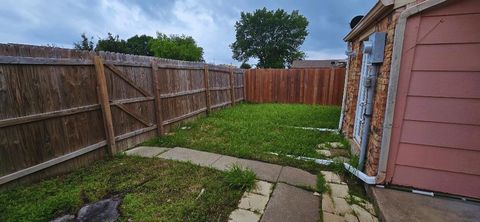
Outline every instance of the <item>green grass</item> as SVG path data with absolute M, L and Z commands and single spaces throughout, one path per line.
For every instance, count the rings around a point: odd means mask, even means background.
M 260 160 L 279 164 L 297 166 L 308 170 L 315 168 L 311 163 L 307 163 L 269 154 L 270 151 L 283 155 L 288 154 L 292 155 L 324 158 L 315 151 L 316 146 L 321 143 L 339 141 L 343 143 L 348 147 L 347 141 L 340 135 L 329 132 L 323 132 L 293 128 L 294 127 L 337 128 L 340 114 L 340 108 L 332 106 L 320 106 L 293 104 L 242 104 L 214 112 L 208 117 L 203 117 L 175 129 L 173 134 L 162 137 L 145 142 L 144 145 L 171 147 L 178 146 L 218 153 L 244 158 Z
M 256 176 L 254 172 L 249 169 L 242 169 L 241 167 L 234 165 L 233 167 L 228 170 L 225 174 L 224 181 L 231 187 L 237 189 L 246 190 L 250 190 L 255 187 L 255 182 Z
M 317 191 L 320 193 L 324 193 L 329 191 L 329 186 L 327 184 L 326 180 L 322 174 L 320 173 L 318 173 L 317 176 Z
M 123 196 L 123 200 L 120 206 L 121 221 L 126 221 L 130 219 L 134 221 L 226 221 L 230 212 L 235 209 L 244 189 L 248 187 L 250 182 L 240 181 L 245 186 L 232 186 L 228 180 L 232 175 L 208 168 L 204 168 L 187 163 L 183 163 L 158 159 L 126 156 L 118 156 L 110 160 L 99 162 L 89 167 L 84 168 L 67 175 L 43 181 L 34 185 L 23 186 L 0 192 L 0 221 L 47 221 L 64 214 L 74 214 L 82 205 L 115 195 Z M 241 171 L 237 174 L 246 174 Z M 204 190 L 203 195 L 199 194 Z

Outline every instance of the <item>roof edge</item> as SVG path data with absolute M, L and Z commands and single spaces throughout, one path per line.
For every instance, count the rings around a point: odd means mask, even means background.
M 350 41 L 352 40 L 359 35 L 367 28 L 371 26 L 377 19 L 382 17 L 393 10 L 394 2 L 393 0 L 379 0 L 374 6 L 360 21 L 344 38 L 343 40 L 346 41 Z

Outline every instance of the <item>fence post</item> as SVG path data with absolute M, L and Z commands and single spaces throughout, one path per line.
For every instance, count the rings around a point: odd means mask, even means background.
M 100 103 L 103 116 L 104 128 L 107 139 L 108 148 L 107 150 L 109 155 L 113 155 L 116 149 L 115 138 L 113 123 L 110 104 L 105 74 L 104 65 L 100 56 L 96 55 L 94 58 L 94 63 L 96 72 L 97 86 L 97 95 L 99 103 Z
M 243 97 L 244 101 L 247 101 L 247 75 L 246 75 L 248 71 L 249 70 L 242 69 L 243 86 Z
M 152 78 L 154 94 L 155 99 L 154 102 L 155 111 L 157 123 L 157 132 L 159 136 L 163 136 L 164 134 L 163 120 L 162 111 L 161 95 L 159 91 L 158 80 L 158 74 L 157 76 L 158 67 L 157 63 L 153 60 L 151 61 L 152 71 Z
M 230 80 L 231 96 L 231 105 L 234 106 L 235 104 L 235 92 L 233 74 L 233 70 L 234 69 L 230 68 Z
M 209 74 L 208 65 L 205 65 L 204 68 L 204 81 L 205 93 L 206 105 L 207 111 L 206 109 L 207 116 L 210 113 L 211 109 L 211 100 L 210 96 L 209 79 Z
M 334 104 L 333 99 L 333 97 L 335 85 L 334 86 L 335 80 L 335 68 L 331 67 L 331 69 L 329 75 L 329 82 L 328 101 L 328 105 L 332 105 Z

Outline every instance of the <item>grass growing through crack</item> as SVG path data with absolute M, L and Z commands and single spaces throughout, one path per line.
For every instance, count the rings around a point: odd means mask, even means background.
M 325 193 L 329 191 L 329 187 L 327 183 L 325 178 L 324 178 L 323 174 L 319 173 L 318 175 L 317 173 L 317 191 L 320 193 Z
M 171 147 L 178 146 L 224 154 L 249 159 L 253 159 L 280 164 L 301 167 L 307 170 L 312 167 L 310 163 L 302 163 L 283 156 L 287 154 L 298 156 L 304 156 L 320 158 L 325 158 L 316 152 L 315 148 L 319 143 L 340 141 L 348 147 L 347 141 L 340 135 L 334 133 L 300 129 L 293 127 L 337 128 L 340 114 L 340 108 L 332 106 L 319 106 L 295 104 L 244 104 L 214 112 L 208 117 L 200 118 L 184 125 L 183 130 L 180 126 L 172 134 L 145 142 L 144 145 Z M 268 152 L 275 152 L 283 155 L 275 156 Z
M 123 200 L 120 206 L 121 222 L 130 220 L 137 221 L 226 221 L 230 212 L 235 209 L 244 189 L 250 184 L 244 181 L 244 185 L 239 187 L 233 186 L 227 180 L 231 175 L 219 171 L 190 164 L 151 158 L 124 156 L 118 156 L 110 160 L 99 162 L 91 166 L 76 171 L 70 174 L 44 181 L 33 185 L 23 186 L 0 192 L 0 221 L 47 221 L 64 214 L 74 214 L 85 204 L 115 195 L 123 195 Z M 203 194 L 199 195 L 203 189 Z
M 228 170 L 225 174 L 224 180 L 227 185 L 235 189 L 246 190 L 251 190 L 255 185 L 255 180 L 256 176 L 254 172 L 252 170 L 248 169 L 242 169 L 241 167 L 234 165 L 233 167 Z

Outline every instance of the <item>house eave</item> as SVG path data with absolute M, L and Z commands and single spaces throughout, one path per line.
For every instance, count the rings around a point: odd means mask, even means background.
M 390 13 L 394 10 L 394 1 L 390 1 L 384 0 L 382 1 L 378 1 L 375 5 L 360 21 L 344 38 L 343 40 L 347 42 L 351 42 L 352 41 L 357 37 L 361 35 L 362 33 L 366 31 L 380 19 L 384 17 Z

